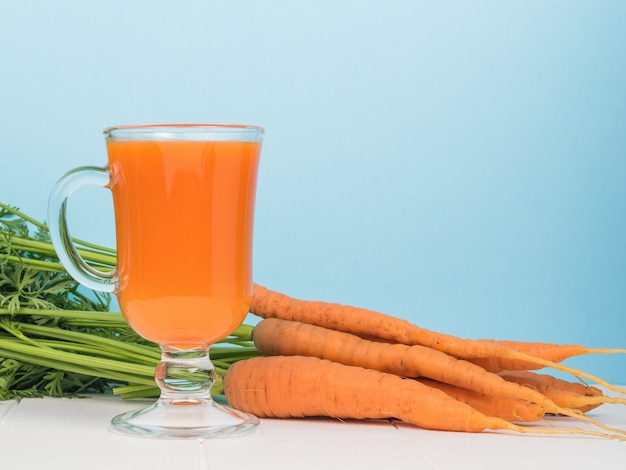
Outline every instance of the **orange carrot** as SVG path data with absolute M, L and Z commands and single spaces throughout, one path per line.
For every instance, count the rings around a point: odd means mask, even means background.
M 487 416 L 491 416 L 514 422 L 534 422 L 542 419 L 545 415 L 542 407 L 534 403 L 525 400 L 499 396 L 493 396 L 456 386 L 443 383 L 430 379 L 424 378 L 416 379 L 427 386 L 439 389 L 456 400 L 466 403 Z
M 255 345 L 261 354 L 268 355 L 308 356 L 320 358 L 349 365 L 372 369 L 405 377 L 426 377 L 445 383 L 473 390 L 488 395 L 522 399 L 539 404 L 546 413 L 555 413 L 572 414 L 571 411 L 564 410 L 557 406 L 535 390 L 506 380 L 469 362 L 455 358 L 437 350 L 418 345 L 408 346 L 403 344 L 379 343 L 366 340 L 351 334 L 299 322 L 271 318 L 263 320 L 255 327 L 253 338 Z
M 263 355 L 286 356 L 306 356 L 315 357 L 353 366 L 357 366 L 406 377 L 427 377 L 439 381 L 495 396 L 523 399 L 540 405 L 545 413 L 558 414 L 577 418 L 614 432 L 625 432 L 607 427 L 588 417 L 582 416 L 578 410 L 567 409 L 559 406 L 534 389 L 510 382 L 469 362 L 457 359 L 439 351 L 421 346 L 372 342 L 350 334 L 313 325 L 273 318 L 261 321 L 255 328 L 253 338 L 256 347 Z
M 361 336 L 377 337 L 408 345 L 420 345 L 430 347 L 462 359 L 489 357 L 497 357 L 517 361 L 524 361 L 570 373 L 576 376 L 584 377 L 605 387 L 620 393 L 626 393 L 626 391 L 614 386 L 599 378 L 585 372 L 554 362 L 548 354 L 548 350 L 543 350 L 544 357 L 531 356 L 494 341 L 462 339 L 454 336 L 438 333 L 416 326 L 405 320 L 374 311 L 356 307 L 317 301 L 298 300 L 277 292 L 269 290 L 259 285 L 255 285 L 250 311 L 263 318 L 278 318 L 312 324 Z M 584 349 L 578 353 L 585 351 L 592 353 L 626 353 L 626 349 Z M 563 360 L 559 353 L 555 360 Z
M 605 403 L 618 404 L 626 404 L 626 399 L 606 396 L 600 389 L 581 383 L 571 382 L 551 376 L 547 374 L 539 374 L 528 371 L 504 371 L 497 374 L 504 379 L 536 390 L 558 405 L 565 408 L 575 408 L 585 412 L 589 411 Z
M 261 417 L 285 418 L 290 417 L 324 416 L 345 419 L 398 419 L 426 429 L 471 432 L 479 432 L 490 429 L 543 434 L 585 434 L 618 439 L 626 442 L 626 437 L 583 429 L 545 429 L 537 427 L 528 428 L 498 418 L 486 416 L 468 405 L 452 398 L 443 392 L 414 380 L 359 367 L 345 365 L 317 358 L 298 356 L 274 356 L 248 359 L 237 362 L 230 367 L 224 378 L 225 399 L 234 407 Z
M 496 373 L 507 370 L 515 371 L 520 370 L 533 370 L 545 367 L 541 364 L 522 360 L 517 360 L 504 357 L 493 356 L 491 357 L 481 357 L 467 358 L 467 360 L 491 372 Z
M 560 362 L 568 358 L 581 355 L 592 354 L 609 354 L 626 353 L 625 349 L 591 348 L 573 344 L 561 344 L 504 340 L 482 339 L 481 341 L 492 343 L 509 348 L 513 349 L 521 353 L 536 357 L 547 359 L 553 362 Z M 471 358 L 471 361 L 492 372 L 499 372 L 505 370 L 529 370 L 541 368 L 543 365 L 522 360 L 515 360 L 499 357 L 479 357 L 475 358 Z

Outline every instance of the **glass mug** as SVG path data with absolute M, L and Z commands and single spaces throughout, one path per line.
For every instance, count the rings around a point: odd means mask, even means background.
M 141 336 L 160 345 L 163 357 L 156 369 L 155 379 L 161 390 L 160 398 L 151 406 L 117 416 L 112 421 L 113 428 L 119 432 L 148 437 L 175 438 L 201 438 L 239 435 L 253 430 L 259 422 L 257 418 L 214 402 L 210 394 L 214 371 L 209 355 L 210 345 L 234 331 L 247 315 L 252 293 L 252 241 L 256 181 L 264 129 L 255 126 L 206 124 L 174 125 L 114 126 L 105 130 L 108 161 L 107 167 L 81 167 L 68 172 L 58 180 L 51 191 L 48 208 L 50 237 L 61 262 L 76 281 L 92 289 L 115 294 L 127 323 Z M 104 273 L 89 266 L 76 250 L 67 227 L 66 204 L 72 193 L 87 184 L 109 188 L 113 197 L 118 265 L 112 273 Z

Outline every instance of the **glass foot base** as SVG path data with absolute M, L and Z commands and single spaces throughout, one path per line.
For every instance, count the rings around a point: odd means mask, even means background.
M 167 402 L 163 400 L 158 401 L 148 407 L 118 415 L 111 422 L 114 432 L 146 438 L 173 439 L 199 439 L 234 437 L 247 434 L 255 430 L 260 421 L 256 417 L 219 404 L 210 399 L 204 399 L 196 401 Z

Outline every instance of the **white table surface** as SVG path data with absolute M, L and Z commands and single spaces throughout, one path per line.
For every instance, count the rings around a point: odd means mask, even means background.
M 259 429 L 249 436 L 203 441 L 174 441 L 127 437 L 113 433 L 109 427 L 110 418 L 121 412 L 136 408 L 140 404 L 105 395 L 79 399 L 28 399 L 0 402 L 0 469 L 23 470 L 39 469 L 88 470 L 198 469 L 213 470 L 253 468 L 257 470 L 390 469 L 396 470 L 445 469 L 576 469 L 591 468 L 614 469 L 626 468 L 626 442 L 582 436 L 546 437 L 500 433 L 471 434 L 428 431 L 402 424 L 389 422 L 345 422 L 329 419 L 281 420 L 262 420 Z M 626 429 L 626 406 L 604 405 L 589 414 L 609 425 Z M 570 427 L 571 419 L 555 418 L 548 422 L 553 427 Z

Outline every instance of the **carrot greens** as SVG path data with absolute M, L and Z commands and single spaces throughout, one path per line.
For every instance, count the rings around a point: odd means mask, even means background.
M 154 381 L 154 372 L 161 355 L 159 347 L 137 335 L 127 324 L 121 314 L 112 310 L 112 297 L 108 294 L 89 290 L 75 282 L 60 264 L 49 238 L 46 225 L 21 212 L 16 208 L 0 202 L 0 400 L 47 396 L 58 397 L 111 391 L 125 398 L 158 396 L 159 390 Z M 217 380 L 212 392 L 218 396 L 224 394 L 221 378 L 234 361 L 259 355 L 251 339 L 252 326 L 242 324 L 236 331 L 212 348 L 211 355 L 217 374 Z M 75 239 L 78 250 L 87 263 L 98 269 L 113 270 L 116 262 L 116 253 L 114 249 Z

